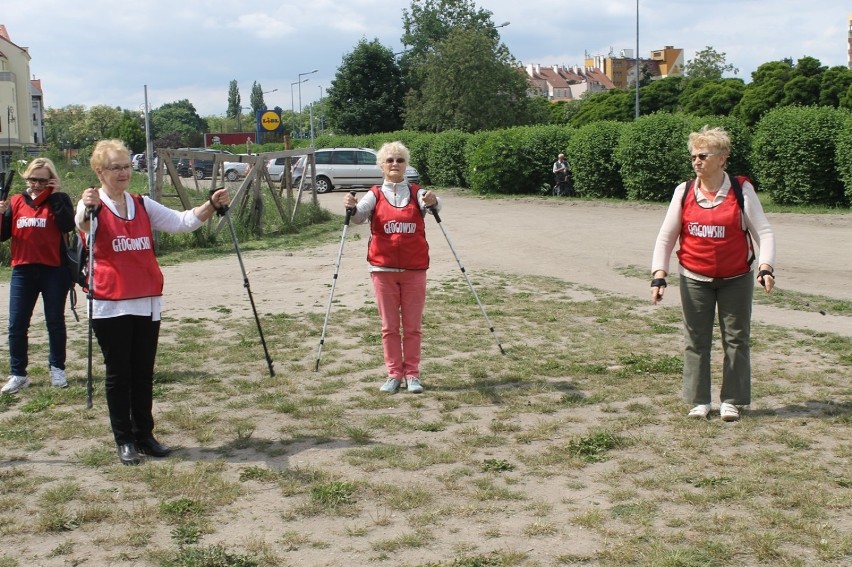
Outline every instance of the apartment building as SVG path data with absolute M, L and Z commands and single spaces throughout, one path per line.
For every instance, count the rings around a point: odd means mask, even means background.
M 43 96 L 40 80 L 30 79 L 30 56 L 27 48 L 16 45 L 11 39 L 5 26 L 0 23 L 0 170 L 6 171 L 13 156 L 44 143 L 44 113 Z
M 557 65 L 545 66 L 538 64 L 528 64 L 523 68 L 528 78 L 531 95 L 546 97 L 550 102 L 574 100 L 578 99 L 586 92 L 598 92 L 614 88 L 612 81 L 599 69 L 574 66 L 570 67 Z
M 636 71 L 636 59 L 632 49 L 623 49 L 616 55 L 612 49 L 607 55 L 585 55 L 585 66 L 601 69 L 617 88 L 627 89 L 635 83 Z M 640 68 L 644 67 L 654 79 L 664 78 L 670 76 L 679 76 L 683 74 L 684 63 L 683 50 L 672 46 L 666 46 L 662 49 L 651 51 L 651 58 L 639 58 Z

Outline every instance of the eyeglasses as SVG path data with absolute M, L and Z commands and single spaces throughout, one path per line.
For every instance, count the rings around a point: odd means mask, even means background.
M 406 160 L 403 158 L 387 158 L 385 161 L 386 164 L 391 164 L 395 163 L 400 164 L 405 163 Z
M 52 178 L 50 178 L 49 178 L 28 177 L 25 181 L 34 185 L 45 185 L 49 183 L 51 179 Z
M 697 159 L 701 161 L 706 161 L 708 157 L 715 155 L 716 154 L 710 153 L 697 153 L 699 154 L 694 154 L 690 155 L 690 159 L 693 163 Z
M 105 171 L 109 171 L 115 173 L 126 171 L 130 171 L 132 168 L 131 164 L 127 164 L 123 165 L 112 165 L 104 168 Z

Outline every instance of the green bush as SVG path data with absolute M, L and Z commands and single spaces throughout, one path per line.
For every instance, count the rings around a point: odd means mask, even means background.
M 613 121 L 599 121 L 579 128 L 573 134 L 567 147 L 567 155 L 571 168 L 574 189 L 579 196 L 598 197 L 624 198 L 626 195 L 619 168 L 614 156 L 620 135 L 627 125 L 623 122 Z
M 553 184 L 552 165 L 556 160 L 559 153 L 567 153 L 568 145 L 574 130 L 566 125 L 545 125 L 541 126 L 522 127 L 513 129 L 518 139 L 518 145 L 515 168 L 519 178 L 517 184 L 521 193 L 540 193 L 542 186 Z
M 847 203 L 852 203 L 852 114 L 844 120 L 841 130 L 838 134 L 836 148 L 836 161 L 838 170 L 838 174 L 845 187 L 845 195 Z
M 615 154 L 616 160 L 620 165 L 622 177 L 628 199 L 639 200 L 665 201 L 670 199 L 674 188 L 680 183 L 693 176 L 688 157 L 687 141 L 691 128 L 690 118 L 683 115 L 674 115 L 660 112 L 641 117 L 626 127 L 619 139 Z
M 434 135 L 426 160 L 428 174 L 432 184 L 443 187 L 467 187 L 468 183 L 465 175 L 467 168 L 467 163 L 465 157 L 465 148 L 470 135 L 458 130 L 449 130 Z
M 509 130 L 496 130 L 479 133 L 471 137 L 466 151 L 468 167 L 466 176 L 469 182 L 471 190 L 479 194 L 498 193 L 510 194 L 518 192 L 514 182 L 516 177 L 510 166 L 515 162 L 516 150 L 513 137 Z
M 756 126 L 752 147 L 752 164 L 757 181 L 768 191 L 775 203 L 787 205 L 804 205 L 847 206 L 849 201 L 840 178 L 837 160 L 836 144 L 845 120 L 849 115 L 849 111 L 827 107 L 782 107 L 771 110 L 764 115 Z

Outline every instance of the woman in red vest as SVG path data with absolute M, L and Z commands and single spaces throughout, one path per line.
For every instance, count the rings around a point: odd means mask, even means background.
M 688 148 L 696 179 L 677 187 L 658 235 L 652 259 L 652 303 L 656 304 L 663 299 L 671 254 L 678 239 L 679 279 L 685 335 L 683 379 L 683 399 L 692 406 L 687 416 L 704 420 L 711 412 L 711 355 L 714 320 L 717 310 L 724 354 L 719 412 L 723 421 L 737 421 L 740 416 L 738 406 L 748 406 L 751 402 L 750 329 L 753 294 L 752 267 L 754 259 L 752 236 L 759 246 L 757 282 L 769 293 L 774 285 L 775 237 L 752 185 L 746 177 L 733 177 L 724 171 L 730 151 L 730 138 L 723 129 L 706 127 L 689 135 Z
M 49 337 L 49 371 L 52 386 L 63 388 L 68 386 L 65 371 L 67 333 L 64 315 L 65 301 L 70 285 L 70 274 L 64 263 L 65 233 L 74 229 L 74 210 L 69 196 L 60 191 L 60 185 L 54 164 L 48 158 L 35 158 L 28 166 L 23 175 L 27 185 L 25 192 L 13 196 L 6 201 L 0 201 L 0 212 L 3 216 L 0 228 L 0 241 L 11 239 L 11 262 L 9 336 L 10 376 L 0 392 L 15 393 L 31 384 L 27 374 L 28 360 L 28 331 L 39 293 L 42 297 L 45 320 Z
M 96 145 L 91 158 L 91 166 L 101 182 L 101 187 L 85 189 L 77 206 L 76 223 L 81 232 L 94 231 L 93 259 L 94 285 L 91 317 L 93 328 L 104 357 L 106 369 L 105 390 L 110 419 L 120 461 L 130 466 L 140 462 L 139 452 L 160 458 L 169 455 L 172 449 L 159 443 L 153 435 L 154 423 L 152 415 L 153 373 L 161 318 L 163 277 L 154 253 L 152 230 L 168 232 L 189 232 L 197 229 L 214 214 L 215 210 L 228 204 L 228 193 L 224 188 L 214 192 L 207 202 L 190 210 L 179 212 L 168 208 L 151 199 L 127 192 L 133 173 L 128 149 L 121 140 L 102 140 Z
M 370 272 L 382 325 L 382 338 L 385 364 L 388 376 L 380 391 L 395 394 L 403 383 L 409 393 L 420 393 L 424 390 L 420 378 L 422 318 L 425 305 L 426 271 L 429 266 L 428 244 L 426 240 L 424 217 L 428 207 L 435 207 L 440 213 L 440 201 L 434 193 L 406 181 L 405 173 L 410 157 L 409 151 L 401 142 L 389 142 L 378 150 L 377 161 L 384 174 L 383 186 L 373 186 L 357 203 L 354 196 L 347 192 L 343 202 L 345 209 L 353 209 L 352 222 L 359 223 L 370 221 L 371 233 L 368 249 L 368 259 Z

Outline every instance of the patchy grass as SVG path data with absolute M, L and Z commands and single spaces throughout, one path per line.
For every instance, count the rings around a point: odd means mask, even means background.
M 852 518 L 850 344 L 833 335 L 754 324 L 754 407 L 737 423 L 687 420 L 680 396 L 681 348 L 679 312 L 673 307 L 650 310 L 642 303 L 554 279 L 477 273 L 477 289 L 507 353 L 501 356 L 467 285 L 456 278 L 429 282 L 429 306 L 424 323 L 423 395 L 381 395 L 377 387 L 384 379 L 376 309 L 336 305 L 319 373 L 313 368 L 323 317 L 314 313 L 263 314 L 263 327 L 278 373 L 270 378 L 256 339 L 254 322 L 221 309 L 221 318 L 165 319 L 155 381 L 157 434 L 177 448 L 173 456 L 126 468 L 117 463 L 98 376 L 94 410 L 86 410 L 84 381 L 75 375 L 68 390 L 51 390 L 42 378 L 20 395 L 0 397 L 0 535 L 16 544 L 0 553 L 0 565 L 110 563 L 168 566 L 327 564 L 342 556 L 352 565 L 484 566 L 525 565 L 699 566 L 721 564 L 768 566 L 846 565 L 852 560 Z M 71 338 L 68 358 L 85 362 L 86 341 Z M 845 303 L 808 300 L 813 305 L 842 311 Z M 714 378 L 721 373 L 721 361 L 713 359 Z

